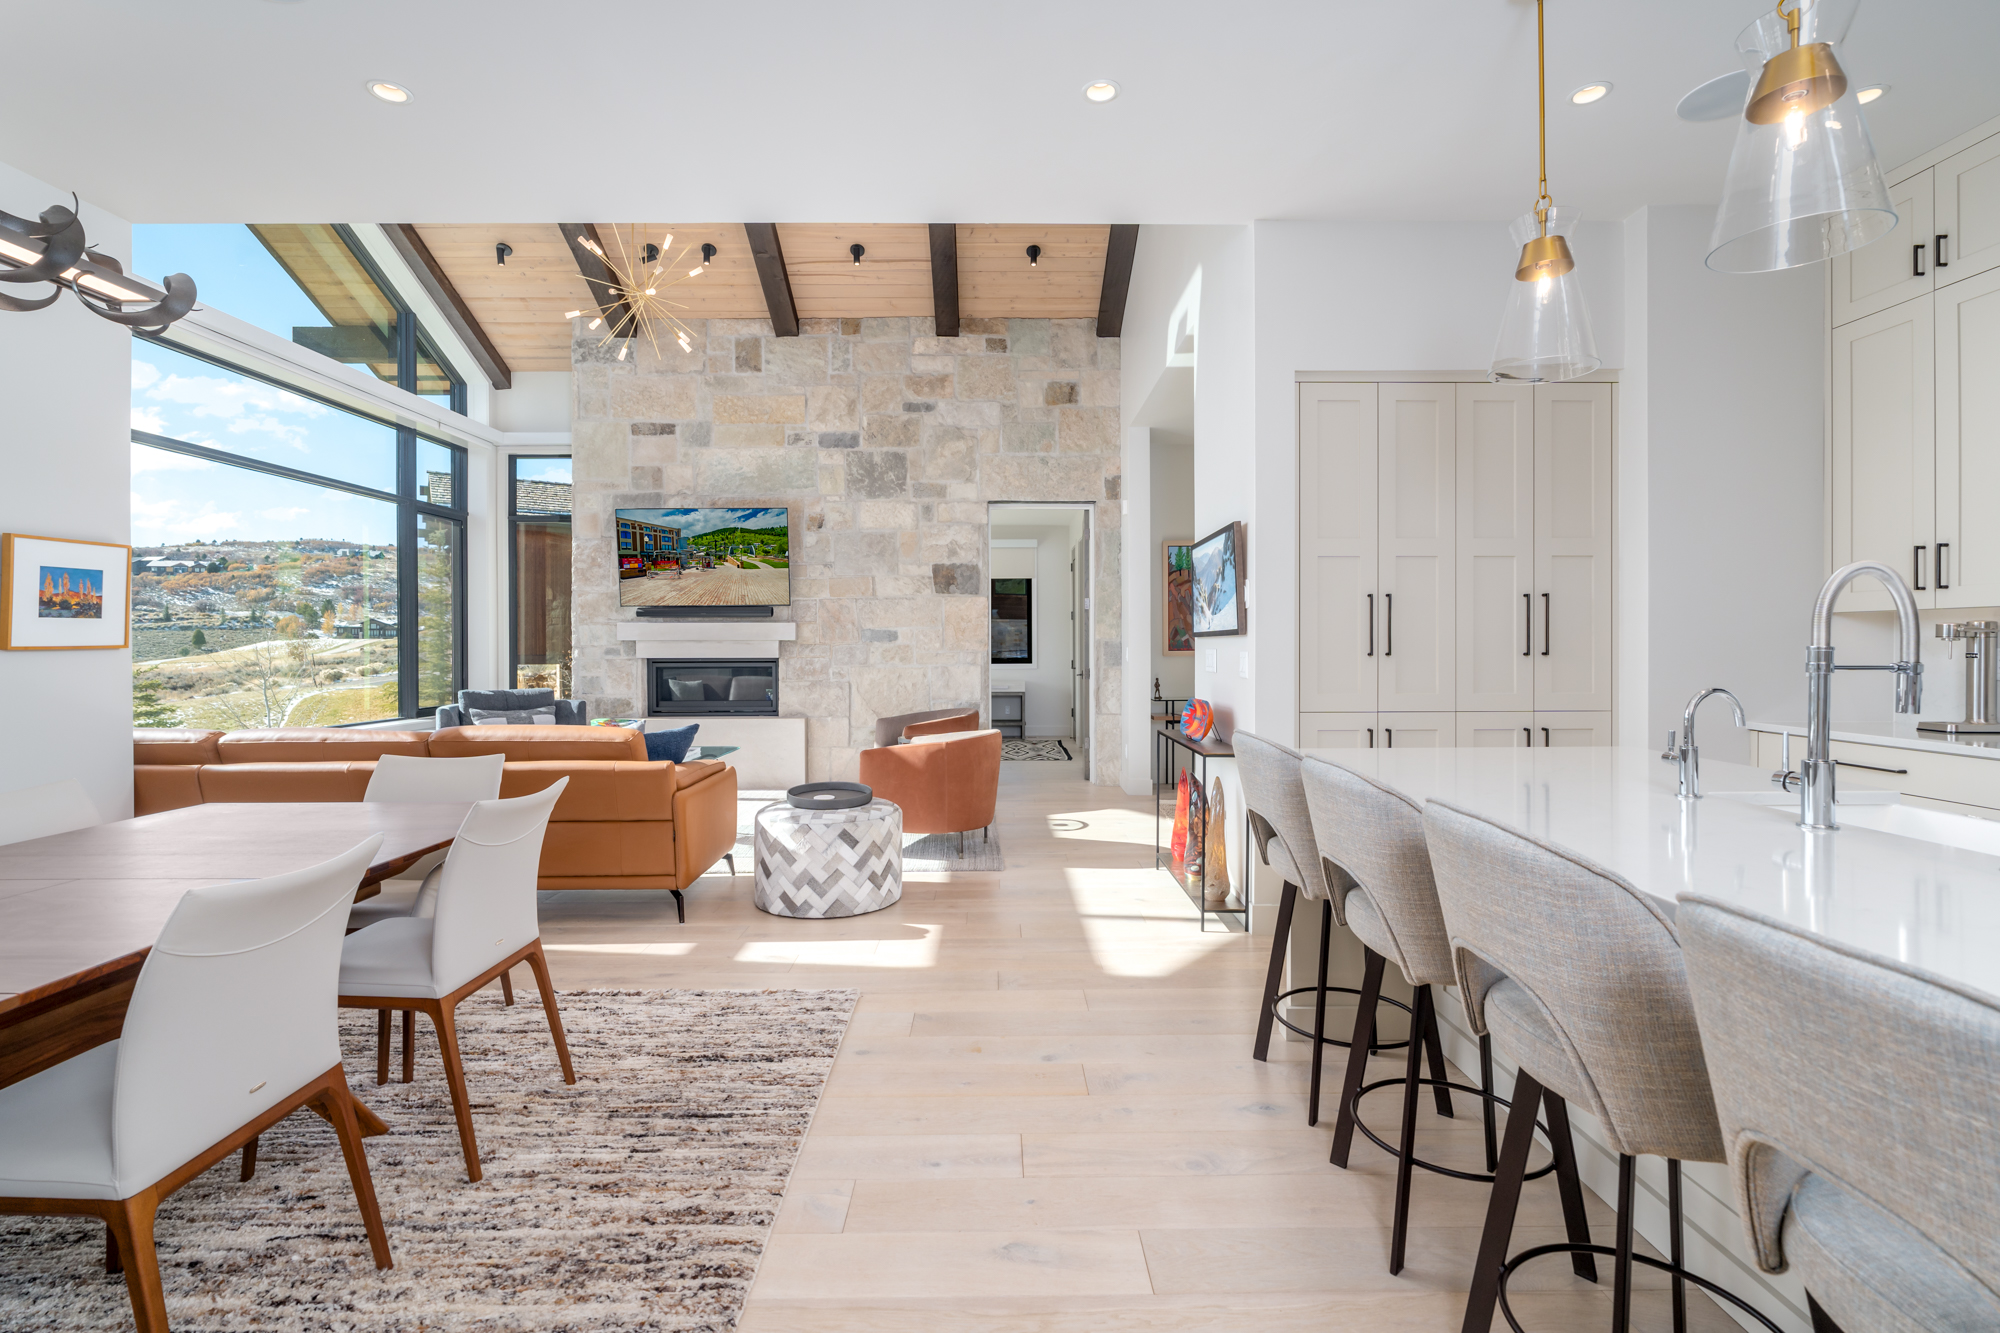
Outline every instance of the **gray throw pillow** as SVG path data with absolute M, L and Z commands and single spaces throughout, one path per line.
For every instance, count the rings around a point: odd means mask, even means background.
M 556 709 L 551 707 L 516 711 L 491 711 L 476 709 L 468 709 L 472 725 L 556 725 Z
M 678 702 L 703 701 L 707 696 L 703 682 L 698 679 L 681 679 L 669 678 L 669 684 L 673 699 Z

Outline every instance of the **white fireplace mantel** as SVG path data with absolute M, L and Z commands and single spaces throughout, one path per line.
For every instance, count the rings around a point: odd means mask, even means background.
M 646 657 L 717 658 L 778 658 L 780 643 L 797 640 L 797 624 L 789 621 L 760 621 L 754 622 L 708 621 L 636 620 L 617 623 L 618 640 L 640 643 L 639 655 Z

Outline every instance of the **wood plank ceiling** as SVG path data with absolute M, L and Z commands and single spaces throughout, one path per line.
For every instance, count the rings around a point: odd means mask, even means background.
M 564 312 L 594 305 L 556 223 L 416 225 L 416 230 L 457 292 L 513 371 L 570 370 L 570 331 Z M 959 314 L 963 318 L 1098 318 L 1111 228 L 1105 225 L 957 225 Z M 935 311 L 927 224 L 780 224 L 776 227 L 799 318 L 928 317 Z M 702 274 L 673 288 L 685 319 L 766 319 L 770 315 L 743 224 L 596 224 L 607 254 L 620 268 L 643 245 L 673 235 L 667 254 L 682 274 L 699 263 L 702 242 L 718 247 Z M 513 251 L 503 266 L 496 261 L 495 245 L 505 242 Z M 1038 262 L 1031 265 L 1025 251 L 1030 244 L 1042 247 Z M 859 266 L 849 251 L 855 243 L 865 247 Z

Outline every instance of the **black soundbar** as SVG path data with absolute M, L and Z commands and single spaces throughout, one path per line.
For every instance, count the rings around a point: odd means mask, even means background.
M 634 608 L 639 618 L 687 620 L 717 620 L 773 618 L 774 608 L 769 606 L 642 606 Z

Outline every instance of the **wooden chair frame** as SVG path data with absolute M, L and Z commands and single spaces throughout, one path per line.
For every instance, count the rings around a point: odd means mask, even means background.
M 415 1013 L 425 1013 L 437 1031 L 469 1179 L 478 1183 L 482 1175 L 455 1023 L 455 1009 L 462 1000 L 525 960 L 536 978 L 566 1084 L 576 1084 L 576 1079 L 540 937 L 491 967 L 440 999 L 400 996 L 340 995 L 340 1007 L 376 1009 L 382 1017 L 378 1029 L 377 1084 L 389 1081 L 389 1011 L 401 1011 L 404 1016 L 403 1082 L 411 1081 L 414 1073 L 413 1036 Z
M 138 1333 L 170 1333 L 154 1236 L 155 1212 L 162 1201 L 240 1147 L 251 1153 L 258 1135 L 302 1107 L 311 1107 L 335 1127 L 378 1270 L 393 1267 L 389 1246 L 363 1147 L 361 1122 L 341 1065 L 337 1065 L 151 1186 L 123 1200 L 0 1197 L 0 1215 L 97 1216 L 107 1223 L 107 1272 L 124 1272 Z

